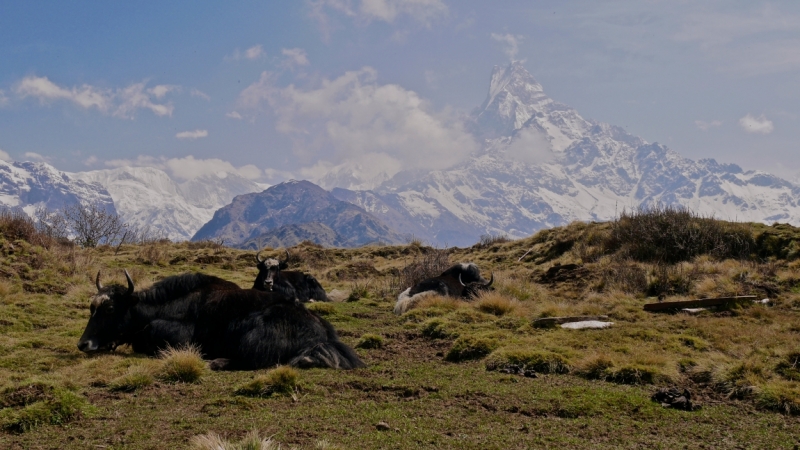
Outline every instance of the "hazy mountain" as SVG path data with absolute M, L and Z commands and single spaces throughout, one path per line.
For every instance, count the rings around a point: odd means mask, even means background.
M 268 242 L 289 245 L 298 239 L 308 239 L 324 245 L 358 246 L 376 242 L 390 243 L 403 243 L 407 239 L 358 206 L 337 199 L 329 192 L 310 182 L 293 180 L 273 186 L 262 192 L 237 196 L 232 203 L 218 210 L 210 221 L 195 234 L 192 240 L 221 239 L 227 245 L 252 248 L 264 246 Z

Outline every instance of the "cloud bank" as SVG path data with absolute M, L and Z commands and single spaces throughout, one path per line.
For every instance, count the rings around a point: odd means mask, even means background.
M 258 44 L 260 45 L 255 45 L 243 51 L 237 48 L 232 54 L 223 58 L 228 61 L 250 60 L 251 61 L 256 60 L 267 56 L 263 49 L 262 45 Z
M 503 43 L 505 46 L 504 51 L 510 60 L 514 60 L 519 50 L 519 45 L 523 39 L 523 35 L 499 34 L 495 33 L 491 33 L 491 38 L 496 41 Z
M 261 176 L 262 172 L 259 168 L 252 164 L 236 167 L 230 162 L 215 158 L 205 159 L 197 159 L 191 155 L 181 158 L 170 158 L 141 155 L 134 159 L 119 159 L 106 161 L 105 165 L 109 167 L 121 167 L 132 166 L 157 168 L 165 171 L 173 177 L 182 180 L 190 180 L 200 176 L 214 174 L 219 175 L 224 173 L 235 174 L 247 179 L 254 180 Z
M 749 133 L 753 133 L 768 134 L 774 131 L 774 127 L 773 122 L 767 119 L 764 114 L 763 114 L 758 117 L 748 114 L 739 120 L 740 127 L 745 131 Z
M 50 81 L 47 77 L 27 76 L 17 83 L 12 90 L 21 98 L 33 97 L 37 99 L 42 103 L 47 103 L 53 101 L 64 100 L 84 109 L 95 109 L 104 114 L 126 119 L 134 119 L 137 110 L 145 109 L 149 110 L 158 116 L 171 116 L 174 109 L 172 103 L 157 103 L 153 100 L 161 100 L 169 93 L 178 89 L 175 85 L 157 85 L 151 88 L 146 88 L 146 82 L 136 83 L 123 88 L 113 89 L 101 88 L 86 84 L 69 88 L 60 86 Z
M 306 163 L 325 161 L 332 166 L 349 161 L 358 163 L 369 157 L 375 162 L 370 171 L 376 173 L 383 171 L 391 175 L 402 169 L 443 169 L 462 161 L 478 148 L 478 144 L 463 128 L 461 119 L 447 110 L 434 111 L 426 101 L 413 92 L 393 84 L 378 84 L 376 71 L 369 67 L 347 73 L 333 80 L 323 79 L 317 87 L 301 88 L 291 85 L 282 88 L 276 85 L 274 75 L 264 71 L 258 81 L 247 87 L 239 96 L 238 105 L 244 110 L 255 110 L 266 104 L 273 110 L 277 118 L 276 129 L 292 138 L 294 154 Z
M 703 131 L 708 131 L 709 129 L 721 126 L 724 122 L 717 120 L 708 121 L 708 122 L 700 120 L 695 120 L 695 124 L 697 128 Z

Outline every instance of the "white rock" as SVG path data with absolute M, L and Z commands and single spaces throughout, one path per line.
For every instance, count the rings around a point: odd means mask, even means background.
M 567 329 L 601 329 L 611 327 L 615 322 L 591 321 L 581 321 L 579 322 L 573 322 L 561 324 L 561 327 Z

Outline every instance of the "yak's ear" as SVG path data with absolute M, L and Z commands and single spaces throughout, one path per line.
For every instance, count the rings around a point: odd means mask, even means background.
M 284 270 L 288 268 L 288 262 L 286 261 L 281 261 L 279 264 L 279 268 L 280 270 Z

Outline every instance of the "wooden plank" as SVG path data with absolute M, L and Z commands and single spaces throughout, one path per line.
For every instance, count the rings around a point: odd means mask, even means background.
M 694 308 L 716 306 L 745 301 L 753 301 L 758 297 L 751 295 L 746 296 L 741 296 L 699 299 L 694 300 L 670 302 L 649 303 L 644 305 L 644 311 L 659 311 L 673 309 Z
M 608 316 L 604 315 L 600 315 L 598 316 L 576 316 L 554 317 L 549 317 L 537 319 L 532 322 L 532 326 L 538 328 L 547 328 L 566 323 L 588 321 L 604 321 L 608 320 Z

